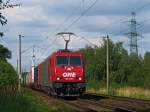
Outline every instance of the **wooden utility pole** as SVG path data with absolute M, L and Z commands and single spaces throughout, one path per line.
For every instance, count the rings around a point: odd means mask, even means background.
M 22 70 L 21 65 L 21 38 L 24 36 L 20 35 L 19 36 L 19 61 L 18 74 L 19 81 L 18 84 L 18 91 L 22 90 L 21 89 L 21 68 Z
M 109 94 L 109 36 L 107 35 L 106 39 L 107 37 L 107 94 Z

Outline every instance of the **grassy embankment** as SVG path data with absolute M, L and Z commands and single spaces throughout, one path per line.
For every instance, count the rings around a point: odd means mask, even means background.
M 23 92 L 14 94 L 12 93 L 6 94 L 2 94 L 2 93 L 1 91 L 0 98 L 0 112 L 62 112 L 60 111 L 67 112 L 73 112 L 73 110 L 63 107 L 58 107 L 57 105 L 55 106 L 51 106 L 47 104 L 39 98 L 37 98 L 32 91 L 33 90 L 25 89 Z
M 120 96 L 133 98 L 142 99 L 150 100 L 150 89 L 146 89 L 139 87 L 134 87 L 124 86 L 120 86 L 113 84 L 112 86 L 111 84 L 110 90 L 110 94 L 116 96 Z M 87 84 L 87 90 L 88 92 L 99 93 L 106 94 L 106 85 L 107 84 L 98 82 L 92 81 L 88 83 Z

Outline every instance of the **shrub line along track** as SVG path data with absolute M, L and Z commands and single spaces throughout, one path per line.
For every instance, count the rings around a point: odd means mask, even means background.
M 147 111 L 141 111 L 144 112 L 150 112 L 150 101 L 146 100 L 141 100 L 133 99 L 122 97 L 117 97 L 105 95 L 101 95 L 95 94 L 87 93 L 81 97 L 77 98 L 78 99 L 72 98 L 56 98 L 54 99 L 58 101 L 58 103 L 66 105 L 80 112 L 141 112 L 138 110 L 147 109 L 149 110 Z

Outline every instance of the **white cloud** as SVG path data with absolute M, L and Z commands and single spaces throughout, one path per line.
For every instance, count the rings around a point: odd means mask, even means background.
M 18 3 L 22 3 L 22 6 L 17 8 L 9 9 L 4 10 L 3 13 L 8 20 L 8 24 L 1 28 L 5 32 L 4 40 L 6 41 L 5 45 L 10 49 L 11 49 L 13 53 L 13 58 L 9 61 L 14 65 L 16 65 L 17 56 L 18 52 L 17 50 L 18 40 L 18 34 L 22 34 L 26 37 L 22 40 L 23 49 L 25 49 L 44 40 L 47 40 L 42 43 L 37 45 L 48 48 L 44 51 L 39 48 L 36 53 L 38 59 L 41 57 L 40 61 L 41 60 L 49 55 L 53 51 L 59 49 L 64 48 L 64 42 L 62 38 L 55 37 L 55 34 L 62 31 L 78 18 L 83 10 L 83 5 L 82 0 L 62 0 L 64 1 L 56 0 L 15 0 L 10 2 L 14 3 L 12 4 Z M 101 37 L 106 35 L 104 34 L 110 34 L 115 42 L 122 41 L 126 44 L 128 44 L 129 40 L 123 33 L 127 33 L 130 29 L 127 29 L 127 23 L 123 22 L 131 19 L 130 12 L 133 10 L 138 9 L 145 4 L 150 2 L 147 0 L 119 0 L 121 1 L 116 0 L 112 0 L 108 1 L 104 0 L 99 0 L 95 6 L 90 10 L 82 17 L 81 17 L 79 21 L 67 30 L 73 32 L 80 37 L 84 36 L 92 43 L 98 45 L 101 41 Z M 140 50 L 141 54 L 142 53 L 150 48 L 149 44 L 150 40 L 148 39 L 149 33 L 150 22 L 147 21 L 143 27 L 140 31 L 148 34 L 142 34 L 146 37 L 139 42 L 140 46 L 146 50 Z M 69 44 L 69 48 L 77 48 L 84 47 L 88 42 L 84 40 L 77 37 L 73 37 L 71 42 Z M 141 21 L 142 20 L 149 19 L 149 15 L 150 7 L 146 7 L 137 11 L 137 20 Z M 31 51 L 26 53 L 26 60 L 30 60 L 29 61 L 22 62 L 27 65 L 31 62 L 32 49 Z M 84 7 L 86 9 L 95 1 L 91 0 L 85 0 Z M 118 35 L 117 33 L 121 31 L 124 31 Z M 49 36 L 48 40 L 44 39 Z M 54 42 L 52 41 L 57 38 Z M 68 17 L 67 21 L 63 21 L 67 19 Z

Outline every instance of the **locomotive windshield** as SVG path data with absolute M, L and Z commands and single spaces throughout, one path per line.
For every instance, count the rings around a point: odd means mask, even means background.
M 73 66 L 80 66 L 81 64 L 81 58 L 78 56 L 57 56 L 56 60 L 57 58 L 57 65 L 60 66 L 66 66 L 64 65 Z
M 76 66 L 82 65 L 81 64 L 81 60 L 79 56 L 71 56 L 69 61 L 69 65 Z
M 68 65 L 68 57 L 64 56 L 57 56 L 57 65 L 60 66 Z

